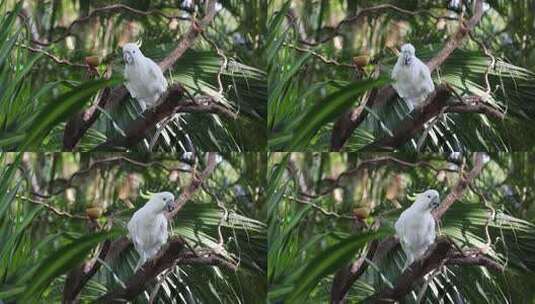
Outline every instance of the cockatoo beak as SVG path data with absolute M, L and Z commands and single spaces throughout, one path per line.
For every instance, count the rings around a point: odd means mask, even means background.
M 409 65 L 411 62 L 411 60 L 412 56 L 408 53 L 404 53 L 403 56 L 403 62 L 405 65 Z
M 131 64 L 133 62 L 133 58 L 131 54 L 129 52 L 125 52 L 123 55 L 123 57 L 124 61 L 128 64 Z
M 171 201 L 167 203 L 166 206 L 167 211 L 170 212 L 175 208 L 175 204 L 174 201 Z
M 438 207 L 440 203 L 440 201 L 439 197 L 436 197 L 432 199 L 431 204 L 431 205 L 433 209 Z

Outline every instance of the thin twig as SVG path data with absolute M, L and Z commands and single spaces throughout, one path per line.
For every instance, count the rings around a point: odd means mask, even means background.
M 222 95 L 224 90 L 221 78 L 222 73 L 226 70 L 228 63 L 228 59 L 215 42 L 208 38 L 206 34 L 202 31 L 201 35 L 205 41 L 207 41 L 212 47 L 216 49 L 217 54 L 221 57 L 223 62 L 220 66 L 219 70 L 216 76 L 217 81 L 218 85 L 218 94 Z
M 339 63 L 339 62 L 333 59 L 328 58 L 325 56 L 312 50 L 304 48 L 299 47 L 292 44 L 286 43 L 283 44 L 288 47 L 303 53 L 309 53 L 323 62 L 330 65 L 334 65 L 340 67 L 348 68 L 354 70 L 356 66 L 349 64 L 343 63 Z
M 332 216 L 337 218 L 350 220 L 354 220 L 354 217 L 345 215 L 341 215 L 335 212 L 326 210 L 322 207 L 315 204 L 308 200 L 305 200 L 297 198 L 292 196 L 284 195 L 285 198 L 296 202 L 301 204 L 310 206 L 315 209 L 319 211 L 323 214 L 327 216 Z
M 32 203 L 38 205 L 43 206 L 47 209 L 51 211 L 55 214 L 59 216 L 62 216 L 70 218 L 75 219 L 87 220 L 89 218 L 87 216 L 75 215 L 65 211 L 63 211 L 48 204 L 42 201 L 33 199 L 31 198 L 20 195 L 17 194 L 16 197 L 22 200 L 24 200 Z
M 337 176 L 334 181 L 333 185 L 324 190 L 317 194 L 312 194 L 303 192 L 300 194 L 309 198 L 315 198 L 327 195 L 335 189 L 340 187 L 340 185 L 342 178 L 353 175 L 359 172 L 365 166 L 371 164 L 376 164 L 386 162 L 393 162 L 399 165 L 406 167 L 425 167 L 432 170 L 436 172 L 445 171 L 452 172 L 456 172 L 458 171 L 448 168 L 438 168 L 434 166 L 428 162 L 424 160 L 420 160 L 413 162 L 405 161 L 394 156 L 388 155 L 377 157 L 370 159 L 364 160 L 357 165 L 356 167 L 348 169 Z
M 185 172 L 190 172 L 190 170 L 179 167 L 170 167 L 166 166 L 160 161 L 151 161 L 146 163 L 132 159 L 126 156 L 120 155 L 122 156 L 115 156 L 96 160 L 90 163 L 88 167 L 80 170 L 74 173 L 68 178 L 66 179 L 64 187 L 48 194 L 39 193 L 34 191 L 31 194 L 41 198 L 49 198 L 59 194 L 63 192 L 67 189 L 72 188 L 73 186 L 74 179 L 80 176 L 88 173 L 92 170 L 99 166 L 115 162 L 122 161 L 141 167 L 145 168 L 152 167 L 159 167 L 168 172 L 176 171 Z
M 64 33 L 60 36 L 48 42 L 32 39 L 32 43 L 43 46 L 48 46 L 52 44 L 56 43 L 72 35 L 72 31 L 75 25 L 86 22 L 102 13 L 109 13 L 119 11 L 126 11 L 134 14 L 143 16 L 156 15 L 164 18 L 170 21 L 175 20 L 190 20 L 190 18 L 176 15 L 168 15 L 159 10 L 154 10 L 144 11 L 138 10 L 123 4 L 116 4 L 112 5 L 96 8 L 87 15 L 79 18 L 75 20 L 69 25 Z M 27 17 L 19 13 L 19 17 L 21 17 L 27 25 Z
M 458 20 L 457 18 L 446 16 L 437 16 L 431 13 L 429 9 L 424 9 L 413 11 L 403 9 L 391 4 L 382 4 L 376 6 L 365 8 L 360 11 L 355 15 L 351 16 L 345 18 L 336 25 L 332 30 L 331 34 L 317 41 L 309 41 L 301 39 L 300 42 L 307 45 L 312 46 L 316 46 L 320 44 L 324 43 L 332 39 L 340 34 L 341 27 L 346 24 L 353 23 L 359 19 L 373 13 L 384 10 L 393 10 L 400 13 L 412 16 L 423 15 L 427 15 L 432 18 L 436 20 L 444 19 L 449 20 Z
M 52 59 L 52 60 L 58 64 L 66 65 L 79 68 L 88 68 L 88 64 L 73 63 L 68 60 L 64 59 L 62 59 L 48 52 L 43 49 L 34 48 L 26 45 L 20 44 L 15 44 L 20 47 L 28 50 L 35 53 L 41 53 Z

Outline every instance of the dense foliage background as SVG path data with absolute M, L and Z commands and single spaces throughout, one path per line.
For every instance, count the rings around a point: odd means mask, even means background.
M 416 194 L 432 188 L 438 190 L 443 201 L 462 184 L 474 167 L 473 154 L 459 155 L 422 154 L 417 157 L 410 154 L 274 153 L 270 159 L 267 195 L 269 232 L 268 277 L 270 303 L 333 303 L 333 289 L 340 287 L 341 282 L 334 277 L 343 274 L 343 269 L 360 258 L 366 256 L 364 272 L 355 278 L 345 298 L 348 303 L 360 303 L 372 295 L 396 284 L 404 264 L 404 255 L 398 244 L 390 250 L 384 248 L 393 232 L 393 224 L 403 210 L 411 204 Z M 533 181 L 535 177 L 534 155 L 526 153 L 491 154 L 480 173 L 469 184 L 442 217 L 437 234 L 450 237 L 461 249 L 476 248 L 506 269 L 502 273 L 483 266 L 467 265 L 448 265 L 431 279 L 420 303 L 533 303 L 535 282 L 533 278 L 535 267 L 535 201 Z M 414 303 L 425 282 L 421 278 L 414 282 L 414 290 L 405 297 L 398 300 L 404 303 Z M 374 240 L 380 241 L 378 248 L 372 249 Z M 375 255 L 367 255 L 375 249 Z
M 129 283 L 139 256 L 130 244 L 120 250 L 118 245 L 126 234 L 126 224 L 132 214 L 146 202 L 149 192 L 171 191 L 177 197 L 189 188 L 192 166 L 196 161 L 199 172 L 207 165 L 205 155 L 140 154 L 84 153 L 5 153 L 0 155 L 0 251 L 0 299 L 5 303 L 61 303 L 77 284 L 73 277 L 79 267 L 88 273 L 93 262 L 104 262 L 78 292 L 81 303 L 91 303 L 108 292 Z M 267 290 L 265 277 L 267 242 L 264 222 L 263 187 L 265 180 L 266 159 L 263 154 L 216 154 L 217 163 L 214 171 L 179 212 L 172 222 L 172 239 L 183 238 L 197 253 L 215 251 L 220 258 L 238 266 L 235 271 L 220 264 L 187 263 L 185 258 L 178 258 L 168 274 L 159 276 L 160 287 L 154 278 L 146 277 L 146 289 L 135 290 L 133 303 L 147 303 L 150 296 L 156 303 L 264 303 Z
M 188 38 L 194 19 L 200 22 L 207 12 L 207 4 L 215 1 L 160 1 L 138 0 L 116 1 L 104 0 L 92 1 L 80 0 L 26 1 L 0 0 L 0 150 L 64 150 L 65 124 L 78 113 L 97 103 L 106 93 L 105 87 L 118 88 L 121 83 L 124 69 L 121 46 L 128 42 L 142 42 L 141 50 L 146 56 L 159 63 Z M 266 139 L 265 125 L 267 83 L 264 68 L 262 35 L 265 29 L 267 10 L 263 1 L 223 1 L 215 3 L 216 15 L 185 52 L 164 74 L 170 84 L 180 83 L 195 97 L 207 96 L 222 111 L 186 111 L 173 114 L 156 142 L 152 143 L 156 130 L 153 125 L 148 127 L 145 140 L 125 148 L 129 150 L 178 151 L 197 149 L 204 151 L 256 151 L 265 149 Z M 75 149 L 85 150 L 96 149 L 99 144 L 121 137 L 125 130 L 140 113 L 139 104 L 127 94 L 125 98 L 96 109 L 100 116 L 83 135 Z
M 282 151 L 315 151 L 338 150 L 333 144 L 333 138 L 343 136 L 341 131 L 333 126 L 345 112 L 374 99 L 374 92 L 387 84 L 400 47 L 406 42 L 416 46 L 416 55 L 425 62 L 438 55 L 456 35 L 465 36 L 460 44 L 432 74 L 435 85 L 448 83 L 458 95 L 452 94 L 450 102 L 456 101 L 459 97 L 466 101 L 474 97 L 481 98 L 486 105 L 503 114 L 493 115 L 483 113 L 447 111 L 430 119 L 429 123 L 394 149 L 405 151 L 506 151 L 533 150 L 535 74 L 534 31 L 533 12 L 535 3 L 530 0 L 449 1 L 427 0 L 401 1 L 368 0 L 364 1 L 286 1 L 276 0 L 271 8 L 268 66 L 269 87 L 268 126 L 271 134 L 269 145 L 271 150 Z M 395 132 L 408 115 L 404 102 L 397 95 L 381 104 L 369 105 L 364 110 L 365 119 L 352 130 L 343 146 L 344 151 L 377 150 L 368 145 Z M 477 3 L 482 3 L 483 16 L 471 32 L 465 33 L 461 30 L 477 12 Z

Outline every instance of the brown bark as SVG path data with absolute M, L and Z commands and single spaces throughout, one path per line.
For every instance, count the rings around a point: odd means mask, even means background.
M 78 303 L 78 295 L 81 290 L 89 280 L 99 269 L 101 265 L 100 261 L 96 259 L 93 261 L 93 265 L 84 264 L 70 271 L 67 275 L 65 283 L 65 287 L 63 293 L 63 299 L 62 303 Z M 106 240 L 103 244 L 102 248 L 98 256 L 102 261 L 106 256 L 110 248 L 111 242 L 110 240 Z M 89 265 L 90 267 L 88 271 L 85 270 Z
M 423 129 L 425 123 L 438 114 L 446 107 L 447 100 L 451 95 L 451 91 L 444 85 L 439 85 L 436 89 L 426 100 L 426 105 L 421 108 L 418 108 L 414 111 L 404 120 L 400 124 L 394 131 L 392 135 L 387 136 L 365 147 L 364 150 L 393 150 L 403 144 L 411 138 L 418 132 Z
M 420 282 L 423 277 L 431 271 L 445 264 L 469 266 L 469 265 L 484 266 L 494 271 L 503 272 L 504 268 L 489 258 L 479 254 L 465 256 L 464 253 L 458 252 L 456 248 L 448 238 L 439 238 L 429 250 L 424 258 L 411 264 L 397 279 L 394 284 L 393 288 L 388 287 L 378 292 L 366 300 L 365 303 L 389 303 L 402 302 L 404 298 L 413 288 L 416 282 Z
M 136 120 L 132 121 L 124 131 L 125 132 L 125 136 L 117 138 L 111 138 L 97 147 L 96 150 L 105 150 L 116 149 L 120 147 L 128 148 L 133 146 L 144 138 L 146 132 L 159 122 L 169 115 L 176 112 L 180 109 L 180 102 L 184 94 L 182 87 L 177 84 L 167 90 L 167 91 L 162 98 L 164 101 L 156 107 L 149 109 L 142 113 Z
M 352 285 L 364 272 L 368 266 L 368 262 L 365 260 L 371 260 L 375 254 L 379 242 L 375 240 L 371 242 L 370 247 L 367 251 L 366 255 L 360 257 L 354 262 L 346 266 L 336 273 L 333 280 L 331 291 L 331 304 L 341 304 L 345 303 L 345 297 Z
M 159 105 L 142 113 L 138 118 L 129 124 L 125 130 L 125 135 L 117 138 L 111 138 L 97 147 L 96 150 L 110 150 L 124 148 L 126 149 L 131 148 L 145 137 L 146 133 L 154 127 L 159 122 L 163 120 L 167 117 L 176 113 L 213 113 L 231 119 L 237 119 L 236 114 L 225 107 L 219 104 L 212 98 L 208 96 L 201 96 L 194 99 L 196 100 L 183 100 L 184 90 L 178 83 L 167 89 L 167 91 L 161 98 L 163 101 Z
M 133 299 L 144 290 L 147 285 L 161 272 L 174 264 L 175 260 L 177 259 L 184 248 L 184 242 L 180 239 L 176 239 L 169 242 L 166 250 L 164 250 L 160 257 L 146 263 L 131 277 L 125 282 L 125 288 L 121 287 L 115 289 L 111 291 L 97 300 L 97 303 L 124 303 L 129 300 Z

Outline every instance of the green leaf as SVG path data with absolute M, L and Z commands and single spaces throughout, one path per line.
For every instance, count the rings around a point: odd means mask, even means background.
M 57 250 L 49 255 L 41 264 L 34 273 L 24 276 L 19 280 L 18 285 L 25 285 L 29 287 L 21 299 L 21 303 L 35 302 L 42 290 L 48 286 L 51 281 L 83 261 L 92 248 L 104 240 L 117 236 L 121 232 L 113 230 L 108 232 L 104 232 L 87 235 L 75 240 L 68 244 L 61 247 Z
M 383 77 L 378 79 L 361 81 L 350 84 L 330 95 L 310 108 L 303 116 L 295 127 L 294 135 L 290 145 L 290 151 L 296 151 L 306 146 L 306 142 L 315 134 L 320 127 L 333 120 L 354 104 L 357 97 L 367 91 L 377 87 L 383 86 L 391 82 L 390 77 Z
M 93 94 L 100 89 L 120 83 L 121 78 L 114 78 L 107 80 L 96 80 L 87 82 L 71 90 L 48 103 L 35 118 L 27 132 L 27 136 L 22 146 L 21 150 L 29 150 L 37 147 L 41 144 L 43 139 L 50 131 L 53 127 L 61 122 L 66 120 L 71 117 L 85 105 Z
M 349 262 L 354 256 L 357 250 L 362 249 L 369 241 L 382 238 L 392 233 L 392 231 L 387 229 L 374 232 L 361 233 L 343 240 L 323 251 L 310 261 L 305 269 L 298 278 L 294 280 L 296 287 L 293 292 L 289 295 L 287 303 L 294 303 L 305 302 L 306 297 L 310 289 L 317 285 L 319 281 L 327 275 L 332 273 L 343 265 Z

